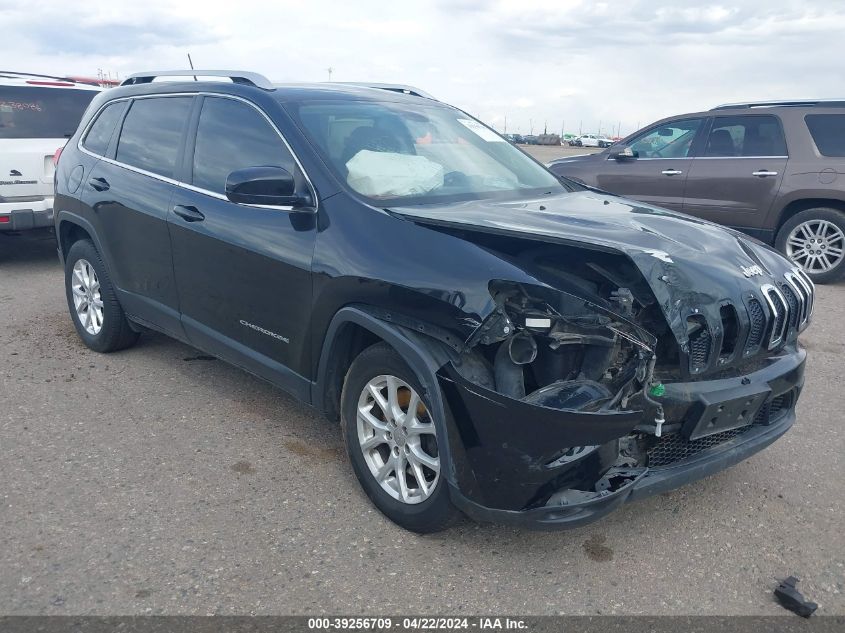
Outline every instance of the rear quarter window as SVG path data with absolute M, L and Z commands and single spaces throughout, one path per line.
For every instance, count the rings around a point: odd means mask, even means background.
M 845 157 L 845 114 L 809 114 L 805 116 L 805 121 L 815 144 L 820 154 L 830 157 Z
M 79 90 L 67 88 L 54 88 L 15 86 L 0 86 L 0 139 L 47 138 L 61 139 L 72 136 L 77 128 L 86 108 L 99 91 L 91 90 Z
M 95 121 L 88 131 L 84 139 L 82 144 L 84 148 L 98 155 L 104 155 L 108 147 L 116 125 L 120 118 L 125 106 L 125 102 L 119 102 L 110 104 L 103 109 L 97 117 Z

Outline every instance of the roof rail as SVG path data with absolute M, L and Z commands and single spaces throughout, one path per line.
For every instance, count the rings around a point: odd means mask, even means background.
M 436 101 L 437 99 L 425 91 L 409 85 L 384 83 L 362 82 L 333 82 L 344 85 L 357 86 L 384 90 L 416 96 Z
M 150 83 L 157 77 L 209 77 L 223 77 L 231 79 L 233 83 L 252 86 L 268 90 L 274 89 L 273 84 L 261 74 L 247 71 L 227 70 L 216 70 L 189 69 L 185 70 L 150 71 L 135 73 L 126 78 L 120 86 Z
M 776 106 L 783 107 L 838 107 L 845 106 L 845 99 L 816 99 L 794 100 L 759 101 L 751 102 L 743 102 L 724 104 L 715 107 L 710 110 L 734 109 L 762 107 L 772 107 Z

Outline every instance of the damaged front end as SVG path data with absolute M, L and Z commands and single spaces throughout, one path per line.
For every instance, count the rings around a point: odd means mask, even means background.
M 501 514 L 529 517 L 535 526 L 575 525 L 596 519 L 631 497 L 638 487 L 669 488 L 725 466 L 716 462 L 676 480 L 649 469 L 676 437 L 662 438 L 665 423 L 664 404 L 669 406 L 675 419 L 702 418 L 696 408 L 709 399 L 716 407 L 741 406 L 747 396 L 762 403 L 771 392 L 766 376 L 751 392 L 726 381 L 701 382 L 701 393 L 684 382 L 665 386 L 658 379 L 658 337 L 639 323 L 648 323 L 658 330 L 655 306 L 647 296 L 637 296 L 628 288 L 604 284 L 605 298 L 586 299 L 551 287 L 496 280 L 488 286 L 496 307 L 474 331 L 456 356 L 441 368 L 438 376 L 466 454 L 467 476 L 463 478 L 461 508 L 480 519 L 508 520 Z M 803 356 L 779 389 L 800 388 Z M 488 516 L 488 509 L 495 508 L 495 516 Z
M 649 394 L 660 388 L 654 381 L 656 337 L 632 320 L 641 308 L 628 288 L 616 288 L 607 299 L 618 311 L 552 288 L 496 280 L 488 287 L 497 307 L 470 336 L 461 355 L 441 372 L 441 382 L 452 407 L 463 407 L 455 416 L 465 446 L 488 447 L 475 453 L 471 470 L 496 489 L 496 505 L 515 510 L 546 502 L 562 489 L 583 502 L 592 497 L 603 497 L 635 482 L 646 468 L 620 450 L 619 440 L 640 427 L 659 437 L 664 420 L 662 405 Z M 479 424 L 461 424 L 472 419 Z M 566 502 L 558 493 L 558 503 Z

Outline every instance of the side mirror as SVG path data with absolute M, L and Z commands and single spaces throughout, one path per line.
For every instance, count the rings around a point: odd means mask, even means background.
M 612 157 L 618 160 L 625 160 L 634 159 L 638 157 L 638 152 L 634 150 L 629 146 L 625 146 L 617 150 L 612 151 L 611 154 Z
M 295 208 L 308 206 L 312 203 L 308 198 L 296 193 L 296 185 L 293 175 L 283 168 L 270 166 L 258 166 L 241 169 L 231 172 L 227 178 L 225 188 L 226 196 L 231 202 L 254 205 L 287 206 Z

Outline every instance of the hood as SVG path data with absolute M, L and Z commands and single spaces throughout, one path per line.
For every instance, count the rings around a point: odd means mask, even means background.
M 552 197 L 515 201 L 473 201 L 451 204 L 390 208 L 391 212 L 423 224 L 502 234 L 525 239 L 560 243 L 584 248 L 623 253 L 631 259 L 651 288 L 679 342 L 686 339 L 686 319 L 690 313 L 704 313 L 718 324 L 720 303 L 728 300 L 740 307 L 749 295 L 759 296 L 762 284 L 783 282 L 783 274 L 791 270 L 791 264 L 770 248 L 739 233 L 699 219 L 610 195 L 589 191 L 577 191 Z

